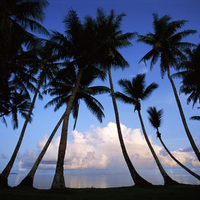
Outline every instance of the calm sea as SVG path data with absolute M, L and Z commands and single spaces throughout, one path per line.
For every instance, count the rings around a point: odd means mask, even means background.
M 65 179 L 66 187 L 73 188 L 93 188 L 91 187 L 98 188 L 119 187 L 126 186 L 130 186 L 134 185 L 134 184 L 129 174 L 117 174 L 101 175 L 97 175 L 91 174 L 93 175 L 69 175 L 65 176 Z M 34 187 L 41 189 L 50 189 L 53 178 L 53 175 L 36 175 L 34 181 Z M 199 181 L 192 177 L 188 175 L 177 175 L 175 176 L 171 176 L 173 179 L 181 183 L 190 184 L 196 184 L 200 185 L 200 181 Z M 18 185 L 20 182 L 24 177 L 24 175 L 15 174 L 11 174 L 9 177 L 8 182 L 11 187 Z M 163 184 L 163 182 L 162 177 L 153 175 L 149 175 L 145 177 L 143 177 L 147 180 L 152 183 L 156 185 Z

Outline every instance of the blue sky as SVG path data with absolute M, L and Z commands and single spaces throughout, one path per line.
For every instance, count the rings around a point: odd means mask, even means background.
M 199 10 L 200 4 L 200 0 L 114 0 L 75 0 L 71 1 L 59 0 L 49 0 L 50 6 L 45 10 L 46 16 L 43 25 L 50 30 L 56 30 L 63 33 L 64 29 L 64 25 L 62 22 L 70 7 L 77 11 L 78 15 L 82 20 L 85 15 L 95 16 L 97 7 L 102 7 L 107 13 L 112 9 L 116 10 L 116 14 L 126 13 L 122 25 L 123 32 L 137 32 L 140 34 L 145 34 L 152 31 L 152 13 L 156 12 L 161 16 L 167 14 L 171 16 L 173 20 L 185 19 L 189 20 L 184 29 L 196 29 L 198 33 L 185 39 L 187 41 L 197 44 L 199 43 L 200 28 L 199 23 L 200 14 Z M 150 48 L 142 43 L 138 43 L 133 38 L 131 47 L 121 50 L 121 52 L 131 66 L 123 71 L 119 70 L 112 72 L 115 90 L 120 91 L 117 81 L 123 78 L 130 79 L 140 73 L 146 73 L 146 79 L 147 85 L 153 82 L 159 83 L 159 88 L 154 91 L 151 97 L 142 103 L 142 113 L 147 132 L 158 154 L 161 161 L 169 172 L 173 174 L 173 170 L 177 172 L 177 167 L 165 154 L 155 134 L 155 130 L 151 127 L 148 121 L 146 111 L 149 106 L 155 106 L 159 109 L 164 109 L 164 117 L 161 129 L 162 137 L 169 149 L 184 163 L 192 169 L 198 170 L 199 166 L 195 160 L 195 155 L 190 151 L 190 145 L 184 131 L 170 84 L 167 78 L 161 79 L 159 67 L 159 62 L 155 65 L 152 71 L 149 70 L 149 62 L 146 68 L 143 63 L 137 64 L 142 57 Z M 117 159 L 117 154 L 121 154 L 118 144 L 117 134 L 115 128 L 115 119 L 111 99 L 108 95 L 102 95 L 97 97 L 103 105 L 105 110 L 105 118 L 101 125 L 97 120 L 87 109 L 83 103 L 81 105 L 76 131 L 72 132 L 73 120 L 70 118 L 69 131 L 69 143 L 66 158 L 66 169 L 96 169 L 101 171 L 103 168 L 113 172 L 119 170 L 127 174 L 127 169 L 122 158 Z M 44 110 L 44 105 L 52 98 L 46 95 L 43 101 L 37 100 L 35 108 L 33 121 L 28 127 L 17 159 L 13 168 L 13 172 L 23 171 L 23 173 L 27 173 L 30 166 L 36 157 L 47 137 L 51 132 L 64 111 L 63 107 L 55 113 L 52 106 Z M 120 115 L 120 120 L 123 125 L 124 135 L 127 148 L 133 162 L 139 171 L 144 168 L 144 163 L 148 163 L 146 168 L 151 169 L 154 173 L 155 164 L 148 149 L 142 135 L 137 114 L 132 106 L 117 102 Z M 20 125 L 18 129 L 13 131 L 10 118 L 7 118 L 8 125 L 7 129 L 1 121 L 0 125 L 1 135 L 0 148 L 0 172 L 4 168 L 10 157 L 18 139 L 22 124 L 24 120 L 20 118 Z M 192 110 L 192 105 L 187 105 L 185 95 L 181 93 L 180 97 L 189 127 L 198 147 L 200 146 L 199 122 L 188 120 L 191 116 L 199 114 L 195 106 Z M 57 153 L 56 151 L 59 143 L 60 129 L 59 129 L 42 166 L 43 169 L 54 169 Z M 104 85 L 108 86 L 108 79 L 103 83 L 100 81 L 95 81 L 94 85 Z M 178 90 L 180 80 L 174 80 Z M 180 169 L 181 174 L 188 174 Z

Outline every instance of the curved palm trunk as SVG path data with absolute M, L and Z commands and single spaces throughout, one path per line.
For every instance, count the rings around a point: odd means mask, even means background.
M 180 113 L 183 124 L 188 138 L 193 149 L 199 161 L 200 161 L 200 153 L 197 147 L 191 134 L 186 121 L 183 111 L 179 98 L 177 92 L 175 85 L 170 75 L 170 71 L 168 67 L 167 73 L 168 75 L 168 79 L 169 79 L 172 86 L 175 98 L 178 106 L 179 112 Z
M 56 169 L 53 181 L 51 188 L 54 189 L 61 189 L 65 188 L 64 173 L 63 175 L 64 167 L 64 161 L 66 149 L 67 141 L 68 129 L 69 115 L 70 115 L 73 104 L 78 88 L 80 84 L 83 69 L 81 68 L 78 73 L 76 83 L 72 91 L 72 93 L 69 99 L 69 100 L 64 118 L 62 130 L 61 136 L 58 153 L 58 157 Z
M 63 120 L 66 113 L 64 113 L 58 122 L 50 136 L 47 141 L 41 152 L 35 162 L 29 173 L 27 175 L 21 182 L 19 185 L 20 186 L 33 187 L 33 184 L 34 176 L 41 161 L 49 146 L 52 140 L 60 125 Z
M 38 86 L 33 98 L 31 105 L 31 107 L 24 123 L 19 139 L 12 155 L 7 165 L 0 175 L 0 186 L 3 187 L 7 187 L 8 185 L 8 177 L 15 161 L 16 157 L 21 145 L 25 132 L 27 126 L 30 119 L 30 117 L 32 113 L 35 103 L 40 87 L 40 84 L 38 84 Z
M 164 169 L 161 164 L 151 144 L 148 138 L 144 125 L 141 115 L 140 110 L 136 110 L 138 111 L 138 114 L 142 128 L 145 139 L 155 160 L 158 167 L 163 177 L 164 181 L 164 185 L 171 185 L 180 184 L 169 177 L 169 176 Z
M 157 133 L 159 133 L 157 135 L 161 143 L 165 149 L 172 159 L 176 162 L 184 169 L 193 176 L 199 180 L 200 180 L 200 176 L 195 173 L 189 169 L 175 158 L 167 148 L 164 143 L 161 137 L 161 135 L 157 129 Z
M 112 81 L 111 72 L 111 68 L 110 66 L 108 71 L 109 73 L 109 78 L 111 93 L 112 99 L 115 115 L 117 128 L 118 134 L 119 139 L 123 155 L 127 165 L 132 178 L 136 186 L 148 186 L 153 185 L 147 181 L 140 176 L 135 169 L 130 159 L 126 150 L 125 144 L 124 143 L 122 134 L 120 124 L 118 111 L 115 97 L 113 85 Z

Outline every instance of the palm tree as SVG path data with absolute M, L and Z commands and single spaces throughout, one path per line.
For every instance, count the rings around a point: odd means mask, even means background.
M 121 129 L 120 124 L 119 116 L 115 96 L 113 84 L 111 73 L 111 68 L 115 69 L 119 68 L 123 69 L 128 66 L 127 62 L 123 57 L 118 50 L 122 48 L 127 47 L 131 45 L 130 39 L 136 34 L 134 33 L 123 33 L 120 29 L 122 19 L 126 14 L 121 14 L 116 17 L 114 10 L 111 10 L 109 15 L 106 16 L 103 10 L 97 9 L 96 25 L 97 33 L 99 36 L 99 49 L 97 52 L 102 56 L 99 56 L 100 62 L 104 70 L 108 71 L 109 80 L 112 100 L 113 105 L 114 109 L 117 129 L 122 152 L 130 173 L 133 180 L 137 186 L 147 186 L 152 185 L 140 176 L 135 169 L 128 155 L 123 138 Z
M 163 114 L 163 110 L 157 110 L 156 107 L 149 107 L 147 111 L 149 115 L 149 120 L 152 126 L 157 130 L 156 134 L 160 141 L 163 146 L 172 159 L 184 169 L 193 176 L 199 180 L 200 180 L 200 176 L 195 173 L 189 169 L 175 158 L 168 149 L 164 143 L 161 137 L 161 133 L 159 131 L 159 127 L 160 127 Z
M 102 121 L 103 116 L 104 117 L 103 111 L 103 107 L 99 101 L 93 97 L 94 95 L 101 94 L 106 92 L 110 92 L 108 88 L 103 86 L 94 86 L 90 87 L 90 86 L 95 79 L 98 74 L 96 73 L 102 73 L 101 71 L 92 67 L 87 67 L 89 68 L 84 69 L 82 78 L 81 80 L 75 96 L 71 110 L 72 114 L 75 119 L 74 129 L 76 124 L 80 105 L 80 100 L 83 100 L 89 109 L 97 118 L 101 123 Z M 67 69 L 67 74 L 65 75 L 62 70 L 61 74 L 64 75 L 63 79 L 59 79 L 54 82 L 49 90 L 50 95 L 56 95 L 56 97 L 49 102 L 46 106 L 47 107 L 51 105 L 56 105 L 55 107 L 55 111 L 65 104 L 68 105 L 72 92 L 72 90 L 74 87 L 76 79 L 77 79 L 78 73 L 79 72 L 75 71 L 74 76 Z M 64 121 L 63 123 L 63 127 L 65 127 Z
M 178 95 L 175 85 L 170 73 L 170 68 L 176 69 L 178 59 L 185 59 L 185 55 L 180 49 L 183 48 L 194 46 L 190 43 L 186 42 L 182 42 L 182 39 L 187 36 L 197 32 L 194 30 L 185 30 L 180 32 L 176 32 L 188 21 L 184 20 L 172 21 L 170 16 L 166 15 L 158 19 L 158 14 L 153 13 L 153 17 L 154 19 L 153 23 L 154 33 L 149 33 L 145 35 L 138 35 L 138 42 L 142 42 L 152 46 L 152 49 L 140 60 L 145 62 L 151 59 L 150 69 L 158 60 L 160 56 L 160 66 L 162 78 L 166 72 L 169 80 L 172 86 L 175 97 L 179 111 L 187 136 L 194 151 L 200 162 L 200 153 L 196 145 L 188 127 L 180 101 Z
M 80 100 L 83 100 L 92 113 L 97 117 L 101 123 L 104 116 L 103 107 L 99 101 L 93 97 L 94 95 L 101 94 L 111 91 L 107 87 L 101 86 L 95 86 L 89 87 L 92 83 L 96 77 L 101 71 L 97 69 L 93 68 L 87 68 L 83 73 L 83 77 L 79 86 L 76 96 L 74 100 L 74 104 L 71 111 L 75 120 L 74 129 L 76 124 L 80 105 Z M 50 88 L 46 89 L 50 95 L 57 96 L 50 101 L 50 102 L 46 104 L 45 108 L 55 104 L 55 111 L 56 111 L 69 101 L 74 84 L 76 80 L 77 73 L 73 67 L 73 70 L 70 66 L 70 68 L 64 69 L 58 72 L 56 79 L 50 83 Z M 54 136 L 56 132 L 64 118 L 67 112 L 64 113 L 58 122 L 46 143 L 37 159 L 34 164 L 27 176 L 22 180 L 19 186 L 33 186 L 33 182 L 34 176 L 38 167 Z M 93 73 L 90 72 L 94 69 Z M 103 72 L 101 76 L 104 76 Z
M 3 72 L 1 82 L 3 83 L 0 88 L 3 95 L 5 99 L 9 97 L 9 92 L 6 91 L 11 91 L 9 87 L 9 82 L 16 84 L 15 87 L 20 83 L 21 83 L 20 79 L 24 80 L 23 73 L 27 71 L 25 64 L 26 60 L 21 60 L 24 54 L 23 45 L 26 47 L 30 47 L 30 45 L 35 43 L 35 39 L 34 35 L 26 31 L 29 27 L 31 31 L 38 31 L 42 33 L 48 34 L 48 31 L 38 22 L 42 22 L 44 15 L 43 9 L 49 4 L 46 0 L 36 1 L 14 1 L 10 0 L 6 1 L 4 0 L 0 2 L 1 11 L 0 18 L 1 22 L 0 31 L 0 43 L 4 50 L 1 55 L 0 59 L 1 67 L 1 71 Z M 23 134 L 21 134 L 15 149 L 13 153 L 9 162 L 0 175 L 0 186 L 8 186 L 7 179 L 11 170 L 21 144 L 23 136 Z M 27 124 L 30 119 L 30 115 L 28 113 L 27 118 Z M 15 74 L 16 70 L 19 73 Z M 17 63 L 15 62 L 17 59 Z
M 91 73 L 93 73 L 93 68 L 97 68 L 99 67 L 96 60 L 94 58 L 95 48 L 94 44 L 96 37 L 94 30 L 92 25 L 93 23 L 90 17 L 85 18 L 84 24 L 81 22 L 77 15 L 75 11 L 70 10 L 67 16 L 64 21 L 66 28 L 65 32 L 66 36 L 62 34 L 57 32 L 53 32 L 52 42 L 53 41 L 57 43 L 57 45 L 55 48 L 57 51 L 59 56 L 66 60 L 66 64 L 68 67 L 71 66 L 76 68 L 76 79 L 73 83 L 72 91 L 68 101 L 65 117 L 64 118 L 62 131 L 61 136 L 58 153 L 58 158 L 56 167 L 56 171 L 53 179 L 52 188 L 56 189 L 60 189 L 65 187 L 64 177 L 63 172 L 64 168 L 63 167 L 67 141 L 68 125 L 69 120 L 69 116 L 71 112 L 77 92 L 81 82 L 82 76 L 84 72 L 88 67 L 91 69 Z M 98 73 L 95 78 L 99 77 Z
M 47 44 L 43 47 L 39 47 L 41 48 L 37 50 L 37 54 L 38 54 L 34 59 L 28 56 L 28 61 L 25 62 L 28 63 L 31 69 L 31 65 L 34 65 L 33 70 L 29 70 L 31 71 L 38 72 L 37 87 L 31 103 L 30 108 L 27 115 L 26 116 L 25 121 L 22 128 L 19 139 L 12 155 L 7 165 L 2 172 L 0 176 L 0 180 L 1 182 L 1 177 L 3 177 L 3 180 L 7 180 L 7 179 L 11 170 L 15 160 L 20 147 L 26 130 L 27 126 L 30 121 L 32 113 L 35 103 L 37 97 L 39 93 L 39 91 L 42 86 L 45 87 L 48 79 L 52 79 L 55 73 L 58 69 L 57 65 L 55 62 L 58 58 L 53 55 L 51 50 L 49 50 L 49 46 Z M 3 184 L 7 186 L 7 181 Z M 34 72 L 29 72 L 32 73 Z
M 145 74 L 139 74 L 134 78 L 130 81 L 126 79 L 122 79 L 119 81 L 119 85 L 121 86 L 124 93 L 116 92 L 116 97 L 120 100 L 125 103 L 132 104 L 135 106 L 134 111 L 137 111 L 140 121 L 145 139 L 155 160 L 164 180 L 164 184 L 167 185 L 177 184 L 177 182 L 171 179 L 162 166 L 153 148 L 147 135 L 143 121 L 141 114 L 141 101 L 147 99 L 151 94 L 158 86 L 156 83 L 151 83 L 149 86 L 145 87 Z

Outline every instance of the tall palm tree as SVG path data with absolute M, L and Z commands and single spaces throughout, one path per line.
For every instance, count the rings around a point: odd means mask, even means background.
M 43 9 L 49 4 L 46 0 L 35 1 L 7 0 L 9 1 L 2 0 L 0 3 L 0 10 L 1 8 L 0 17 L 1 22 L 0 29 L 0 42 L 2 49 L 5 49 L 1 53 L 0 61 L 1 65 L 0 66 L 3 73 L 0 78 L 2 84 L 1 84 L 0 88 L 4 98 L 7 94 L 9 98 L 9 94 L 7 91 L 10 91 L 9 85 L 9 81 L 15 83 L 19 83 L 20 78 L 24 79 L 23 75 L 19 77 L 14 74 L 17 69 L 17 75 L 23 74 L 20 66 L 26 71 L 25 61 L 18 59 L 24 53 L 23 46 L 30 47 L 30 44 L 35 42 L 35 38 L 33 34 L 28 32 L 27 30 L 29 27 L 31 31 L 38 31 L 42 33 L 48 34 L 48 31 L 38 22 L 42 22 L 44 15 Z M 7 179 L 8 177 L 18 152 L 24 134 L 21 134 L 15 149 L 13 153 L 9 162 L 0 175 L 0 186 L 8 186 Z M 29 122 L 30 117 L 28 113 L 27 117 Z M 16 63 L 16 57 L 18 62 Z M 3 89 L 4 85 L 6 87 Z M 17 86 L 18 84 L 14 85 Z M 6 94 L 4 93 L 6 91 Z
M 131 161 L 128 155 L 123 138 L 121 129 L 120 125 L 120 121 L 115 96 L 112 78 L 111 72 L 111 68 L 115 69 L 119 68 L 123 69 L 128 66 L 128 63 L 120 53 L 118 50 L 122 48 L 127 47 L 131 45 L 130 39 L 136 34 L 134 33 L 126 33 L 124 34 L 120 28 L 122 20 L 125 14 L 121 14 L 116 17 L 114 10 L 111 10 L 109 15 L 106 15 L 103 10 L 99 9 L 97 10 L 96 25 L 97 33 L 99 36 L 99 49 L 97 52 L 102 56 L 99 56 L 100 62 L 104 70 L 108 71 L 109 80 L 112 100 L 113 105 L 114 109 L 117 129 L 122 152 L 130 173 L 133 180 L 137 186 L 148 186 L 152 184 L 144 179 L 138 174 Z
M 118 84 L 122 87 L 123 93 L 118 92 L 116 93 L 116 97 L 123 102 L 126 103 L 134 105 L 134 110 L 138 112 L 139 119 L 140 121 L 144 136 L 149 148 L 163 177 L 165 186 L 166 185 L 177 184 L 177 182 L 171 179 L 162 166 L 151 144 L 147 134 L 145 128 L 141 114 L 141 101 L 147 99 L 151 94 L 158 86 L 156 83 L 152 83 L 148 86 L 146 88 L 145 83 L 145 74 L 139 74 L 134 78 L 130 81 L 126 79 L 121 79 Z
M 143 61 L 145 62 L 151 59 L 150 69 L 158 60 L 160 56 L 160 66 L 162 78 L 166 72 L 168 77 L 171 84 L 175 97 L 179 111 L 184 127 L 186 133 L 192 147 L 197 157 L 200 162 L 200 153 L 196 145 L 188 127 L 185 117 L 177 91 L 173 80 L 170 73 L 170 69 L 172 68 L 176 69 L 177 63 L 177 59 L 184 59 L 185 57 L 184 53 L 180 49 L 183 48 L 194 46 L 190 43 L 186 42 L 182 42 L 182 39 L 187 36 L 197 32 L 194 30 L 186 30 L 178 32 L 177 31 L 182 28 L 187 21 L 185 20 L 170 21 L 172 17 L 165 15 L 159 19 L 158 14 L 153 13 L 153 19 L 154 17 L 153 25 L 154 33 L 149 33 L 145 35 L 138 35 L 138 42 L 142 42 L 153 47 L 139 62 Z
M 92 68 L 97 68 L 99 67 L 96 61 L 94 56 L 95 48 L 98 48 L 94 44 L 96 37 L 92 24 L 93 23 L 90 17 L 86 18 L 82 24 L 75 11 L 70 10 L 64 21 L 66 29 L 65 33 L 66 35 L 57 32 L 53 32 L 52 42 L 53 41 L 57 43 L 56 49 L 59 56 L 60 56 L 67 61 L 67 66 L 71 66 L 76 68 L 76 79 L 73 83 L 72 93 L 71 94 L 68 101 L 65 117 L 64 118 L 62 131 L 61 136 L 58 153 L 58 157 L 55 174 L 53 179 L 52 188 L 57 189 L 64 188 L 65 186 L 64 176 L 63 172 L 64 168 L 63 169 L 66 148 L 67 140 L 68 127 L 69 117 L 72 108 L 74 104 L 75 97 L 81 82 L 82 76 L 85 70 L 90 66 L 91 72 L 89 73 L 93 73 Z M 98 73 L 95 78 L 99 77 Z
M 147 111 L 147 112 L 149 115 L 149 120 L 152 126 L 157 130 L 156 134 L 164 148 L 173 160 L 189 173 L 193 176 L 199 180 L 200 180 L 200 176 L 192 171 L 180 162 L 173 156 L 164 143 L 161 137 L 161 133 L 159 131 L 159 127 L 160 127 L 163 114 L 163 110 L 157 110 L 156 107 L 149 107 Z
M 1 177 L 3 177 L 3 180 L 6 181 L 3 185 L 7 185 L 7 179 L 14 163 L 18 152 L 20 148 L 28 123 L 30 120 L 32 114 L 36 99 L 39 93 L 40 88 L 43 86 L 45 87 L 48 79 L 52 79 L 54 75 L 53 75 L 57 70 L 58 68 L 56 63 L 55 65 L 55 61 L 58 59 L 53 55 L 52 56 L 52 52 L 47 45 L 42 48 L 41 46 L 37 51 L 37 56 L 35 57 L 34 55 L 34 59 L 31 57 L 27 56 L 27 60 L 29 60 L 25 62 L 30 65 L 29 66 L 31 69 L 31 65 L 34 65 L 33 71 L 37 71 L 38 72 L 37 87 L 35 91 L 35 93 L 32 100 L 28 114 L 26 116 L 25 121 L 22 128 L 19 139 L 11 157 L 8 163 L 2 172 L 0 176 L 0 180 L 1 182 Z M 28 63 L 31 62 L 33 63 Z
M 19 139 L 11 157 L 8 163 L 0 175 L 0 184 L 2 179 L 2 185 L 7 186 L 7 179 L 14 163 L 18 152 L 22 142 L 26 129 L 27 126 L 30 121 L 32 113 L 35 103 L 37 97 L 40 89 L 43 85 L 46 86 L 47 80 L 53 78 L 53 75 L 56 71 L 58 67 L 57 68 L 57 64 L 55 64 L 55 61 L 58 59 L 54 56 L 52 55 L 52 51 L 49 51 L 49 48 L 47 48 L 43 47 L 43 50 L 41 49 L 37 52 L 39 53 L 38 57 L 34 58 L 37 60 L 33 61 L 31 58 L 32 64 L 35 64 L 34 70 L 34 72 L 37 67 L 37 73 L 39 70 L 39 73 L 37 81 L 37 87 L 34 95 L 28 112 L 26 116 L 26 118 L 21 131 Z M 41 52 L 43 51 L 44 49 L 45 53 Z
M 98 119 L 101 123 L 102 121 L 102 117 L 104 117 L 103 110 L 102 112 L 103 107 L 99 101 L 92 96 L 94 95 L 109 92 L 109 88 L 102 86 L 97 86 L 89 87 L 97 76 L 98 74 L 96 73 L 102 73 L 101 71 L 97 69 L 97 70 L 93 67 L 89 67 L 85 69 L 84 69 L 81 80 L 74 98 L 73 104 L 71 108 L 71 111 L 75 120 L 74 129 L 75 127 L 78 115 L 80 100 L 83 100 L 91 111 Z M 47 106 L 55 104 L 55 111 L 65 104 L 67 104 L 67 108 L 77 79 L 77 77 L 79 72 L 75 71 L 75 77 L 72 76 L 72 74 L 69 74 L 69 70 L 66 70 L 70 77 L 67 77 L 67 73 L 64 77 L 64 79 L 61 79 L 55 83 L 53 83 L 52 88 L 49 89 L 50 95 L 56 95 L 56 97 L 45 106 Z M 62 132 L 65 127 L 66 129 L 65 123 L 66 123 L 64 118 Z M 55 188 L 54 182 L 53 181 L 52 188 Z M 65 73 L 61 72 L 63 76 L 63 74 Z
M 90 87 L 96 76 L 95 73 L 91 73 L 92 69 L 88 69 L 86 70 L 85 70 L 79 87 L 76 95 L 72 109 L 72 113 L 75 120 L 74 129 L 76 124 L 79 110 L 80 106 L 80 101 L 83 100 L 92 113 L 97 117 L 100 122 L 102 122 L 102 118 L 104 117 L 103 108 L 103 107 L 99 101 L 92 96 L 94 96 L 98 94 L 102 94 L 110 91 L 107 87 L 101 86 L 94 86 Z M 55 96 L 57 96 L 56 97 L 52 99 L 49 103 L 47 103 L 45 107 L 47 107 L 51 105 L 55 105 L 55 111 L 57 110 L 69 101 L 72 89 L 74 85 L 73 83 L 76 79 L 76 75 L 75 70 L 73 73 L 69 73 L 69 69 L 68 69 L 66 74 L 62 72 L 67 70 L 63 70 L 58 74 L 62 74 L 62 78 L 58 76 L 55 81 L 51 82 L 51 86 L 48 90 L 49 94 Z M 20 186 L 33 186 L 33 181 L 35 173 L 38 167 L 54 136 L 56 132 L 64 118 L 65 114 L 65 112 L 58 122 L 46 143 L 41 152 L 30 171 L 27 176 L 23 179 L 19 185 Z

